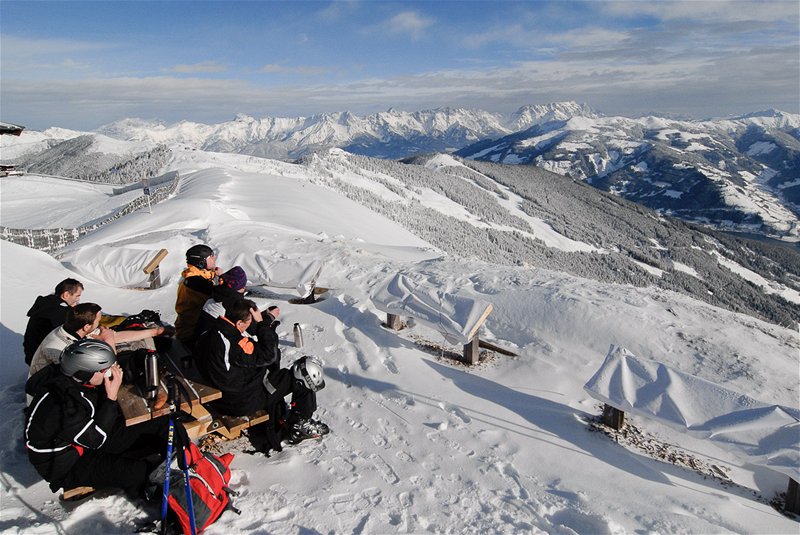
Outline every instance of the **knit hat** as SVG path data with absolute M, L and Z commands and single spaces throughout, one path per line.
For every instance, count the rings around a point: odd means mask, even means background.
M 240 266 L 236 266 L 221 275 L 222 284 L 234 290 L 238 291 L 246 287 L 247 281 L 247 277 L 245 271 Z

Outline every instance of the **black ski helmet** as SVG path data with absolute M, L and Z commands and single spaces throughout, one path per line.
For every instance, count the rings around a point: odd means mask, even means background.
M 103 371 L 116 363 L 116 355 L 110 345 L 105 342 L 99 340 L 84 338 L 73 343 L 64 349 L 60 358 L 60 369 L 63 374 L 85 382 L 89 380 L 95 372 Z
M 215 254 L 212 248 L 204 244 L 201 244 L 190 247 L 186 252 L 186 260 L 187 264 L 197 267 L 200 269 L 206 269 L 207 263 L 206 259 Z

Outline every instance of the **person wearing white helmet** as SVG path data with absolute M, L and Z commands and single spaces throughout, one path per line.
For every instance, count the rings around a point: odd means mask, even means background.
M 59 363 L 49 365 L 30 377 L 26 384 L 26 390 L 34 399 L 26 410 L 25 441 L 30 461 L 37 471 L 50 485 L 51 490 L 84 486 L 123 489 L 132 496 L 143 496 L 148 482 L 148 474 L 162 461 L 165 454 L 168 419 L 161 417 L 127 428 L 116 401 L 123 377 L 123 372 L 110 345 L 102 341 L 86 338 L 75 342 L 65 348 Z
M 267 441 L 264 452 L 268 454 L 270 449 L 282 451 L 281 441 L 286 438 L 290 444 L 296 444 L 308 438 L 317 438 L 329 433 L 330 429 L 326 424 L 312 418 L 317 408 L 316 393 L 325 387 L 324 372 L 322 365 L 315 356 L 303 356 L 289 367 L 278 370 L 265 377 L 264 384 L 268 394 L 267 408 L 270 418 L 266 423 Z M 291 403 L 287 409 L 285 397 L 291 393 Z

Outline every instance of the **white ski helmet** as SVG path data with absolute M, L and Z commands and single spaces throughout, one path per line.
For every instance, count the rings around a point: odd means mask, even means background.
M 316 357 L 310 356 L 303 356 L 294 363 L 291 368 L 294 378 L 304 386 L 313 392 L 317 392 L 325 387 L 324 372 L 321 363 Z
M 63 351 L 60 358 L 60 370 L 65 375 L 86 381 L 95 373 L 111 367 L 116 361 L 116 356 L 110 345 L 100 340 L 86 338 L 77 341 L 66 347 Z

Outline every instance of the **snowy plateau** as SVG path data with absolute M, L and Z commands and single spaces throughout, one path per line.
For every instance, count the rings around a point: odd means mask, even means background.
M 281 305 L 283 365 L 306 353 L 321 358 L 328 386 L 320 392 L 318 417 L 334 430 L 320 442 L 310 441 L 269 456 L 248 452 L 247 438 L 221 445 L 235 453 L 232 482 L 241 516 L 228 511 L 204 533 L 460 533 L 798 533 L 798 519 L 779 510 L 788 478 L 651 419 L 632 417 L 627 436 L 608 434 L 595 423 L 602 406 L 583 389 L 613 345 L 764 402 L 798 409 L 800 349 L 800 253 L 792 243 L 743 238 L 674 219 L 613 194 L 541 168 L 465 158 L 440 152 L 399 162 L 322 146 L 288 161 L 206 143 L 223 128 L 128 121 L 95 133 L 50 130 L 0 138 L 3 162 L 29 162 L 26 175 L 0 178 L 0 224 L 6 229 L 74 228 L 113 216 L 142 192 L 133 185 L 144 174 L 155 187 L 180 176 L 167 200 L 116 219 L 49 254 L 4 240 L 0 242 L 2 268 L 0 409 L 9 416 L 0 422 L 1 529 L 3 533 L 126 533 L 158 513 L 142 503 L 108 491 L 77 503 L 61 503 L 28 463 L 22 439 L 25 367 L 21 345 L 28 306 L 66 276 L 76 277 L 87 285 L 82 301 L 100 303 L 108 313 L 131 314 L 150 308 L 172 323 L 176 290 L 186 248 L 201 241 L 214 247 L 223 268 L 245 263 L 254 254 L 289 261 L 324 261 L 319 283 L 331 290 L 316 305 L 289 305 L 287 291 L 254 287 L 258 305 Z M 436 291 L 488 301 L 493 306 L 479 337 L 517 353 L 516 358 L 485 351 L 479 364 L 468 368 L 451 358 L 462 349 L 449 345 L 440 332 L 413 320 L 403 331 L 389 331 L 371 299 L 374 291 L 397 272 Z M 119 287 L 109 266 L 67 266 L 64 259 L 97 246 L 170 252 L 161 264 L 162 288 L 144 291 Z M 522 112 L 518 129 L 487 116 L 483 122 L 501 135 L 537 127 L 540 139 L 520 145 L 539 152 L 560 137 L 542 127 L 576 119 L 554 115 L 537 126 Z M 741 149 L 755 159 L 791 144 L 789 133 L 780 142 L 757 138 Z M 633 176 L 665 164 L 646 158 L 629 164 Z M 299 351 L 291 340 L 291 324 L 301 323 L 306 345 Z M 685 136 L 685 153 L 703 153 L 689 148 L 709 142 Z M 774 200 L 775 229 L 788 220 Z M 612 121 L 584 111 L 583 124 Z M 751 184 L 763 183 L 764 168 L 752 169 Z M 242 117 L 232 123 L 253 126 L 261 122 Z M 675 139 L 667 123 L 658 130 Z M 356 117 L 338 117 L 343 128 Z

